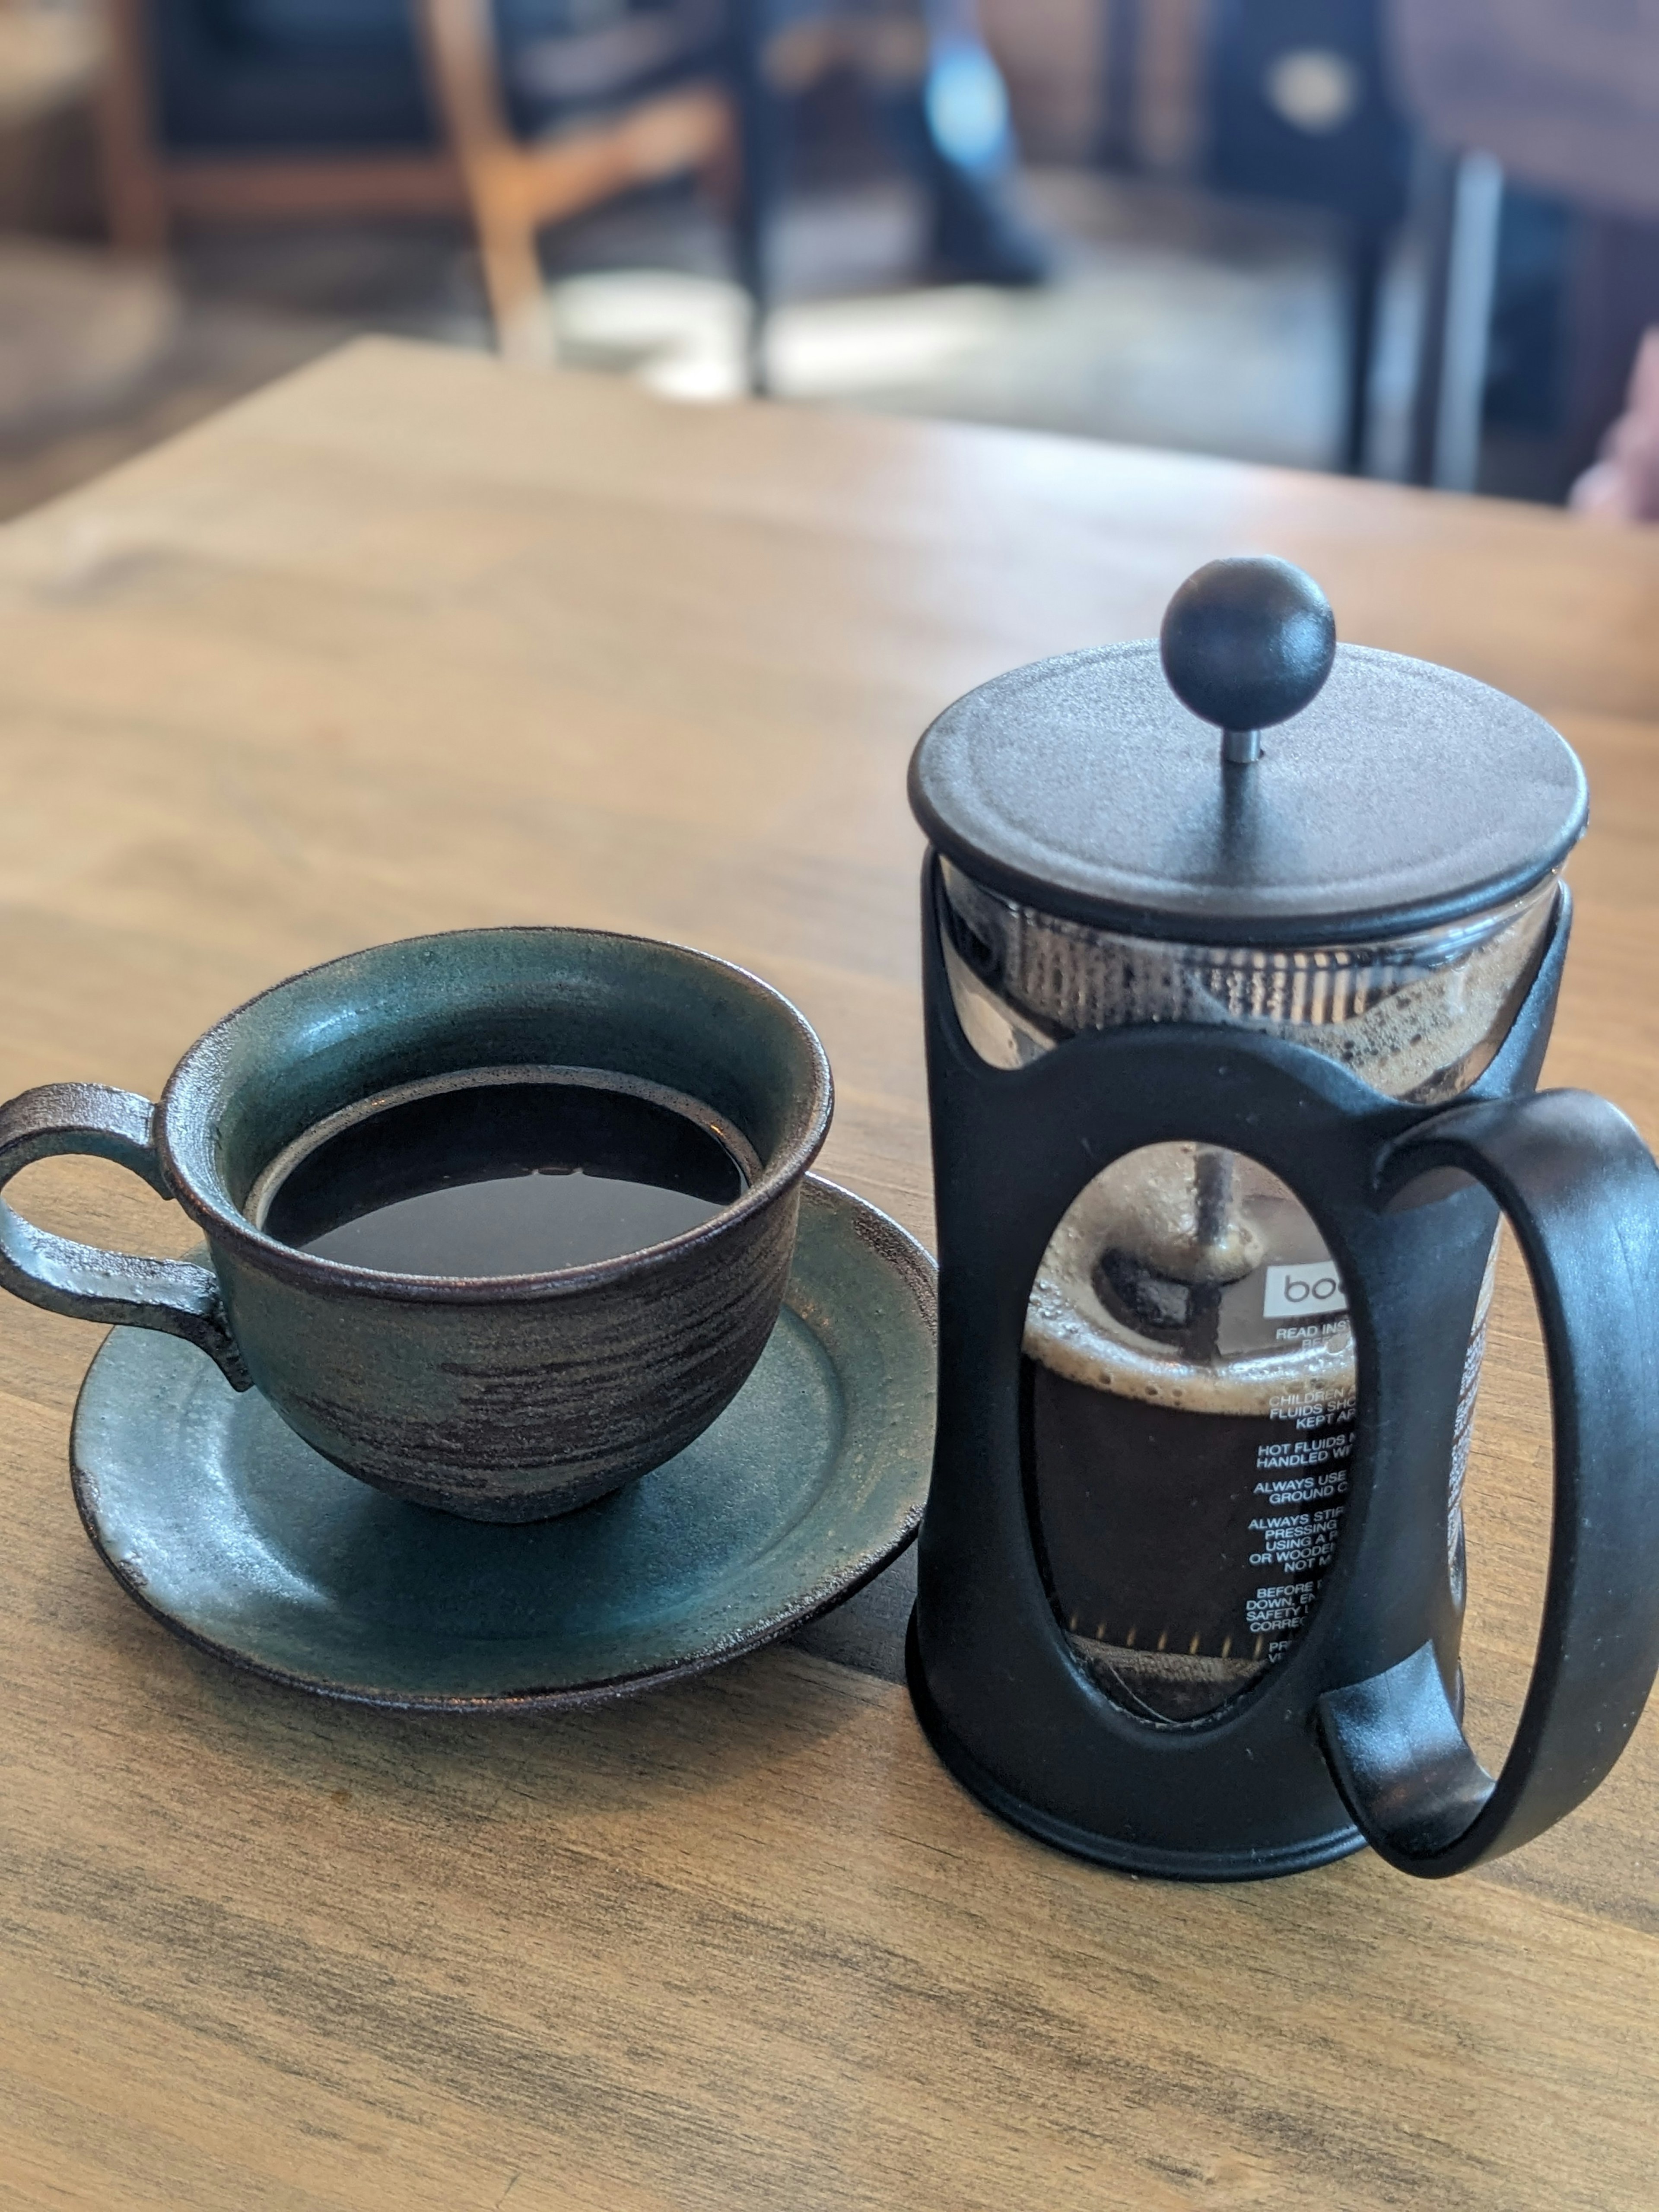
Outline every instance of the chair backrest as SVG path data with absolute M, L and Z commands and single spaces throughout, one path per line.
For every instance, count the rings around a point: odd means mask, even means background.
M 434 143 L 434 121 L 417 46 L 415 0 L 143 0 L 161 137 L 179 151 L 413 149 Z M 708 48 L 721 21 L 721 0 L 479 0 L 488 23 L 498 32 L 499 84 L 478 88 L 479 102 L 507 108 L 518 129 L 533 131 L 553 112 L 627 94 L 669 70 L 684 54 Z
M 1208 67 L 1208 181 L 1222 189 L 1322 206 L 1376 228 L 1392 223 L 1404 210 L 1409 168 L 1407 134 L 1390 97 L 1383 61 L 1376 0 L 1212 0 Z
M 406 47 L 410 39 L 408 0 L 203 0 L 198 10 L 222 37 L 276 48 L 326 49 Z
M 410 0 L 198 0 L 198 11 L 216 21 L 224 34 L 276 46 L 297 46 L 309 48 L 408 44 Z M 592 34 L 635 15 L 666 10 L 672 0 L 491 0 L 503 42 L 511 46 L 522 39 Z
M 170 150 L 196 153 L 417 149 L 434 143 L 434 126 L 405 0 L 126 0 L 125 13 L 140 20 L 160 140 Z
M 1431 137 L 1449 148 L 1492 154 L 1515 180 L 1594 210 L 1643 219 L 1659 217 L 1659 0 L 1390 0 L 1390 34 L 1405 99 Z

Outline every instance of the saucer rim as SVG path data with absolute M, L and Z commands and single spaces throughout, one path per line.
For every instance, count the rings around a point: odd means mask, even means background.
M 118 1334 L 142 1334 L 112 1329 L 100 1345 L 77 1393 L 70 1442 L 70 1484 L 76 1510 L 94 1551 L 125 1596 L 179 1641 L 242 1673 L 333 1703 L 386 1711 L 426 1715 L 551 1712 L 598 1708 L 707 1673 L 788 1637 L 846 1602 L 900 1557 L 918 1535 L 926 1501 L 932 1452 L 926 1453 L 915 1496 L 888 1535 L 874 1547 L 863 1547 L 851 1569 L 811 1584 L 797 1601 L 774 1613 L 717 1647 L 635 1673 L 606 1676 L 570 1686 L 450 1695 L 384 1693 L 295 1673 L 214 1639 L 156 1603 L 112 1554 L 94 1513 L 98 1480 L 82 1463 L 82 1406 L 106 1346 Z M 938 1269 L 933 1256 L 901 1224 L 859 1194 L 811 1171 L 803 1178 L 803 1197 L 810 1191 L 847 1220 L 881 1266 L 903 1281 L 914 1307 L 915 1325 L 936 1346 L 938 1324 Z

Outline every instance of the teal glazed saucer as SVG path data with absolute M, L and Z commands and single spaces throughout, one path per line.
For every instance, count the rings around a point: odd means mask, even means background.
M 781 1318 L 754 1374 L 714 1425 L 678 1455 L 618 1492 L 556 1521 L 511 1526 L 468 1521 L 400 1500 L 342 1473 L 289 1430 L 256 1390 L 238 1395 L 201 1351 L 157 1332 L 115 1328 L 94 1358 L 76 1409 L 71 1451 L 75 1498 L 93 1542 L 125 1590 L 173 1631 L 233 1664 L 325 1696 L 408 1710 L 546 1709 L 602 1702 L 712 1667 L 800 1627 L 858 1589 L 902 1550 L 918 1528 L 928 1478 L 933 1423 L 935 1299 L 933 1261 L 896 1224 L 848 1192 L 808 1176 L 792 1275 Z

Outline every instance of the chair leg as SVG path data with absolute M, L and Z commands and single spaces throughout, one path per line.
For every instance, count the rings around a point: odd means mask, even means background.
M 1369 441 L 1370 379 L 1375 353 L 1384 260 L 1383 234 L 1367 226 L 1356 231 L 1351 242 L 1348 270 L 1350 290 L 1350 346 L 1342 465 L 1346 473 L 1357 476 L 1364 474 Z
M 532 224 L 490 208 L 483 193 L 475 196 L 475 220 L 485 287 L 501 357 L 521 365 L 544 368 L 556 365 L 556 337 Z
M 149 59 L 141 0 L 104 0 L 103 11 L 106 58 L 97 104 L 98 132 L 108 227 L 112 244 L 124 251 L 154 256 L 164 252 L 168 241 L 169 225 L 165 172 L 157 155 L 149 87 Z
M 1422 327 L 1413 405 L 1408 481 L 1448 489 L 1471 490 L 1476 486 L 1503 188 L 1502 168 L 1486 154 L 1468 153 L 1453 156 L 1436 154 L 1427 198 L 1428 246 Z
M 750 394 L 763 397 L 770 390 L 766 339 L 771 299 L 770 235 L 781 191 L 783 163 L 782 123 L 778 96 L 767 78 L 765 47 L 769 17 L 766 0 L 732 0 L 729 76 L 736 104 L 740 163 L 738 198 L 732 226 L 736 274 L 750 302 L 745 377 Z
M 1102 122 L 1097 152 L 1098 165 L 1109 170 L 1133 173 L 1139 167 L 1139 77 L 1143 42 L 1142 0 L 1107 0 L 1100 11 L 1104 32 L 1103 76 L 1102 88 Z
M 416 20 L 427 68 L 471 211 L 483 266 L 485 288 L 502 356 L 527 365 L 550 366 L 556 356 L 553 330 L 536 248 L 532 213 L 518 177 L 522 165 L 502 107 L 495 21 L 489 0 L 417 0 Z

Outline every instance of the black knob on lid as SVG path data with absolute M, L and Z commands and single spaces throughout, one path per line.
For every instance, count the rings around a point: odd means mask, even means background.
M 1163 668 L 1172 690 L 1194 714 L 1222 727 L 1224 760 L 1245 764 L 1260 756 L 1259 732 L 1302 712 L 1319 693 L 1332 669 L 1337 647 L 1334 618 L 1327 598 L 1310 577 L 1287 562 L 1269 556 L 1240 556 L 1212 561 L 1183 582 L 1169 604 L 1159 634 Z

